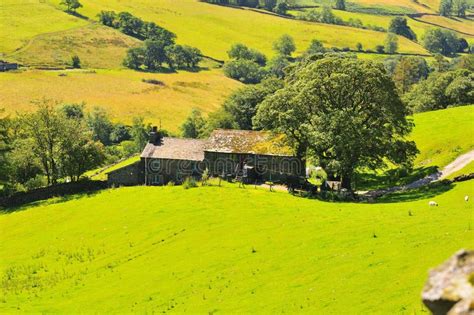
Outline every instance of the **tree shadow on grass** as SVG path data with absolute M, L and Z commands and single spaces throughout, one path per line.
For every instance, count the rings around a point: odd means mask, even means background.
M 408 190 L 404 191 L 400 191 L 388 194 L 381 197 L 377 199 L 377 203 L 394 203 L 414 201 L 432 198 L 453 189 L 455 185 L 449 181 L 438 181 L 425 186 L 415 189 Z
M 356 174 L 356 190 L 368 190 L 383 189 L 392 187 L 405 185 L 426 177 L 437 172 L 439 167 L 433 166 L 429 167 L 420 167 L 416 168 L 409 173 L 404 170 L 400 169 L 395 169 L 389 170 L 383 173 L 379 174 L 373 172 L 361 173 Z
M 63 11 L 66 13 L 75 17 L 88 21 L 89 19 L 89 17 L 83 15 L 77 12 L 69 11 Z

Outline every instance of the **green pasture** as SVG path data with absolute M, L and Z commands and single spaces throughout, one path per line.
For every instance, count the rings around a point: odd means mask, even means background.
M 181 187 L 141 187 L 112 189 L 97 193 L 52 200 L 0 215 L 0 264 L 2 312 L 9 313 L 183 313 L 347 313 L 382 314 L 426 312 L 420 300 L 420 293 L 430 268 L 438 265 L 459 249 L 472 247 L 474 236 L 473 229 L 472 202 L 465 203 L 464 196 L 473 192 L 473 181 L 458 184 L 447 192 L 433 198 L 439 203 L 439 207 L 429 208 L 427 199 L 397 203 L 373 204 L 328 203 L 296 197 L 283 192 L 274 193 L 251 187 L 240 189 L 235 186 L 203 187 L 186 190 Z
M 27 44 L 34 37 L 41 34 L 55 34 L 62 31 L 69 30 L 87 25 L 88 22 L 66 14 L 52 6 L 44 1 L 18 0 L 1 0 L 0 5 L 0 55 L 11 53 Z
M 474 118 L 474 106 L 470 105 L 429 112 L 422 113 L 414 115 L 414 119 L 415 127 L 410 138 L 415 141 L 420 152 L 415 162 L 415 166 L 436 166 L 441 168 L 453 161 L 460 155 L 474 149 L 474 128 L 473 124 Z

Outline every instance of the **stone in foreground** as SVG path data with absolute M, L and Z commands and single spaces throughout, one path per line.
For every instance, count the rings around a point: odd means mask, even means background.
M 444 314 L 453 315 L 466 315 L 464 314 L 474 315 L 474 251 L 460 250 L 446 262 L 430 271 L 429 276 L 422 293 L 422 298 L 424 303 L 430 310 L 433 314 L 438 315 Z

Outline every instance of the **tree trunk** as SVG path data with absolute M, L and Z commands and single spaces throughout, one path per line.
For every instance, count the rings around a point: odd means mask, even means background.
M 342 185 L 341 183 L 342 188 L 349 189 L 347 190 L 352 190 L 352 172 L 347 171 L 342 173 L 341 177 Z

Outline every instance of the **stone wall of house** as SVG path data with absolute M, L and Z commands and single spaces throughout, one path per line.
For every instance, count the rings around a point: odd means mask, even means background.
M 108 173 L 108 182 L 109 186 L 131 186 L 140 185 L 144 184 L 144 166 L 143 161 L 139 161 L 135 163 L 121 168 Z
M 257 180 L 262 181 L 285 182 L 288 177 L 297 176 L 305 176 L 305 163 L 301 160 L 295 157 L 289 157 L 265 155 L 241 154 L 234 154 L 214 152 L 205 152 L 205 162 L 211 176 L 233 176 L 242 171 L 243 166 L 246 165 L 254 168 Z
M 182 160 L 160 159 L 148 159 L 142 164 L 147 166 L 144 170 L 144 180 L 146 185 L 165 185 L 170 182 L 173 182 L 178 184 L 183 182 L 188 177 L 200 178 L 204 170 L 203 163 L 198 161 Z

